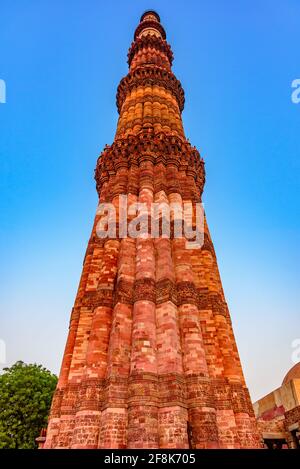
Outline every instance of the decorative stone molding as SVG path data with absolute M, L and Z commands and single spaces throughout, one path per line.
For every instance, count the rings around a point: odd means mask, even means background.
M 156 298 L 155 287 L 155 282 L 153 279 L 144 277 L 146 278 L 140 279 L 135 281 L 134 288 L 134 302 L 136 302 L 142 300 L 146 300 L 155 303 Z
M 171 92 L 177 100 L 180 111 L 183 112 L 185 100 L 184 95 L 184 91 L 179 80 L 178 81 L 173 73 L 156 66 L 152 66 L 150 67 L 139 67 L 122 79 L 119 85 L 117 92 L 116 102 L 119 114 L 121 112 L 122 106 L 126 98 L 132 89 L 139 87 L 144 87 L 147 85 L 151 85 L 155 84 Z
M 177 305 L 180 306 L 184 304 L 192 304 L 197 305 L 198 301 L 198 297 L 197 290 L 194 284 L 194 283 L 186 281 L 187 282 L 179 282 L 176 284 L 177 292 Z
M 133 166 L 139 167 L 141 163 L 151 157 L 154 164 L 175 165 L 178 169 L 186 174 L 191 170 L 195 180 L 195 184 L 198 189 L 200 198 L 203 191 L 205 180 L 205 175 L 204 162 L 196 148 L 191 146 L 189 142 L 183 141 L 179 138 L 161 133 L 157 136 L 150 132 L 142 133 L 136 136 L 131 136 L 125 139 L 115 141 L 111 146 L 107 146 L 98 159 L 95 173 L 95 177 L 99 198 L 104 182 L 109 181 L 112 176 L 116 175 L 120 167 L 129 168 Z M 137 192 L 139 182 L 131 180 L 127 184 L 133 186 Z M 172 191 L 172 185 L 167 191 Z M 157 186 L 157 190 L 161 190 L 161 187 Z M 166 183 L 164 182 L 164 188 Z
M 165 30 L 162 25 L 158 22 L 156 21 L 150 20 L 148 21 L 142 21 L 135 30 L 134 39 L 137 40 L 142 31 L 146 29 L 153 29 L 158 31 L 161 35 L 163 39 L 166 39 L 166 34 Z
M 136 54 L 140 51 L 147 48 L 151 48 L 161 52 L 165 54 L 169 61 L 171 66 L 174 58 L 173 53 L 169 44 L 164 40 L 155 36 L 148 35 L 140 38 L 133 42 L 129 50 L 128 55 L 128 65 L 130 66 L 133 59 Z

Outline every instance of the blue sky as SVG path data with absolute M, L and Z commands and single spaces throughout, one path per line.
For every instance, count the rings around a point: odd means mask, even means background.
M 93 174 L 97 157 L 106 143 L 113 141 L 118 116 L 115 104 L 116 89 L 120 80 L 127 72 L 126 55 L 141 14 L 148 8 L 156 9 L 160 15 L 175 56 L 173 69 L 186 91 L 186 104 L 183 116 L 186 135 L 198 148 L 206 162 L 207 179 L 204 202 L 247 381 L 254 400 L 280 385 L 285 373 L 292 365 L 292 341 L 300 337 L 299 292 L 299 260 L 300 106 L 291 102 L 292 81 L 300 77 L 299 54 L 300 0 L 257 0 L 115 1 L 107 2 L 92 0 L 1 0 L 1 37 L 0 78 L 6 81 L 7 103 L 0 105 L 1 216 L 0 337 L 6 344 L 8 365 L 18 360 L 41 363 L 58 373 L 66 338 L 68 324 L 97 203 Z

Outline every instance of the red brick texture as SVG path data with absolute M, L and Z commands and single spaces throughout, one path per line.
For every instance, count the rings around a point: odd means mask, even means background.
M 74 306 L 58 385 L 51 408 L 45 448 L 257 448 L 261 444 L 248 391 L 246 387 L 219 274 L 215 253 L 206 222 L 204 229 L 204 243 L 201 249 L 186 249 L 186 237 L 174 238 L 174 218 L 171 222 L 170 240 L 164 237 L 121 238 L 118 233 L 112 238 L 100 239 L 95 230 L 100 217 L 96 215 L 83 266 L 83 270 Z M 184 104 L 184 92 L 171 70 L 173 55 L 165 39 L 165 32 L 156 15 L 146 13 L 138 27 L 128 55 L 130 68 L 129 73 L 120 83 L 116 100 L 120 115 L 114 144 L 105 148 L 98 161 L 95 175 L 100 202 L 112 202 L 118 210 L 118 195 L 128 195 L 128 203 L 143 202 L 149 207 L 152 202 L 169 204 L 201 201 L 205 179 L 204 164 L 196 148 L 192 147 L 184 135 L 181 114 Z

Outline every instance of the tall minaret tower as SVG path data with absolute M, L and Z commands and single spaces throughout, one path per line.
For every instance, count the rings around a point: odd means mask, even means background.
M 201 246 L 187 247 L 186 236 L 174 236 L 175 218 L 171 219 L 170 236 L 120 236 L 119 217 L 115 234 L 105 238 L 99 237 L 97 227 L 102 216 L 98 209 L 84 261 L 82 274 L 70 321 L 69 332 L 57 388 L 52 405 L 45 448 L 257 448 L 260 444 L 249 394 L 246 387 L 229 314 L 222 287 L 212 240 L 205 220 L 203 226 L 204 241 Z M 194 208 L 201 200 L 205 180 L 204 163 L 195 147 L 191 146 L 184 133 L 181 114 L 184 107 L 184 91 L 171 70 L 173 55 L 158 13 L 148 10 L 142 16 L 128 54 L 129 73 L 120 83 L 117 93 L 117 106 L 120 115 L 113 144 L 106 147 L 98 160 L 95 175 L 100 203 L 112 203 L 120 217 L 119 199 L 126 196 L 128 205 L 139 201 L 150 208 L 154 202 L 163 205 L 191 203 Z M 132 219 L 128 211 L 128 222 Z

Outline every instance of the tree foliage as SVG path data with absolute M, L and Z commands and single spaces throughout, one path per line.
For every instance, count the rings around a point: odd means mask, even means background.
M 0 449 L 31 449 L 36 448 L 35 438 L 39 436 L 40 430 L 46 426 L 52 398 L 57 382 L 57 377 L 40 365 L 32 364 L 26 364 L 21 361 L 19 361 L 10 368 L 5 368 L 3 373 L 0 377 Z

